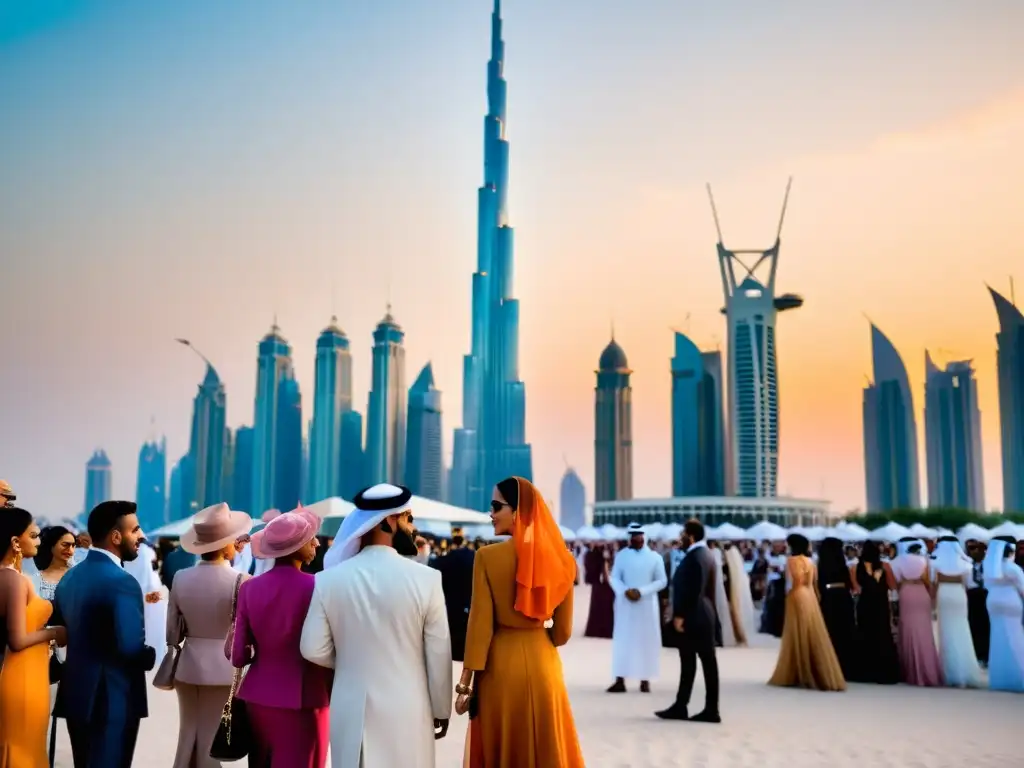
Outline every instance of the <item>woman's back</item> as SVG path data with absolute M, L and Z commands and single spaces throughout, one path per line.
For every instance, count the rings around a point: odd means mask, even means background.
M 813 563 L 809 557 L 801 555 L 797 555 L 788 557 L 787 566 L 787 571 L 789 582 L 790 591 L 795 592 L 801 588 L 809 588 L 813 585 L 816 574 L 816 569 Z
M 543 621 L 527 617 L 515 610 L 516 588 L 516 571 L 517 561 L 515 545 L 511 539 L 497 544 L 489 545 L 477 551 L 476 557 L 483 567 L 489 587 L 494 611 L 494 620 L 496 626 L 520 629 L 539 628 L 543 627 Z
M 473 768 L 494 765 L 540 768 L 555 764 L 563 768 L 581 768 L 584 764 L 577 740 L 557 647 L 568 641 L 572 627 L 573 591 L 572 587 L 554 611 L 552 627 L 545 630 L 545 621 L 524 616 L 515 609 L 517 556 L 513 540 L 481 548 L 476 552 L 472 604 L 466 643 L 465 668 L 476 670 L 475 687 L 479 713 L 471 725 L 469 764 Z M 523 720 L 523 712 L 532 714 Z
M 314 589 L 315 578 L 289 565 L 279 563 L 270 570 L 247 581 L 240 592 L 232 658 L 233 663 L 237 668 L 251 661 L 249 670 L 242 683 L 240 697 L 248 701 L 267 706 L 295 709 L 328 706 L 333 672 L 304 660 L 299 649 L 302 629 Z

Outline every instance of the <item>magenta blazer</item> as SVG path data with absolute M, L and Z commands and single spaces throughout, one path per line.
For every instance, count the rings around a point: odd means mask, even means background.
M 241 699 L 255 704 L 286 709 L 309 709 L 329 706 L 333 677 L 333 671 L 308 662 L 300 655 L 300 637 L 314 588 L 314 576 L 287 565 L 277 565 L 270 570 L 243 583 L 239 591 L 231 662 L 237 669 L 252 663 L 237 694 Z

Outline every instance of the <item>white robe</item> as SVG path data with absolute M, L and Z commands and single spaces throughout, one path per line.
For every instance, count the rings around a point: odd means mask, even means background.
M 250 546 L 246 546 L 242 551 L 238 553 L 232 562 L 232 568 L 240 573 L 249 574 L 254 558 L 252 554 Z
M 614 677 L 644 680 L 652 680 L 658 677 L 661 646 L 661 626 L 658 593 L 668 585 L 663 557 L 644 545 L 639 549 L 624 548 L 616 556 L 610 574 L 610 584 L 615 595 L 612 649 L 612 673 Z M 642 597 L 634 603 L 624 595 L 629 588 L 639 589 Z
M 156 653 L 156 665 L 160 664 L 166 651 L 167 596 L 163 592 L 163 587 L 158 574 L 153 567 L 157 558 L 155 550 L 146 543 L 142 543 L 139 548 L 138 557 L 124 564 L 124 569 L 137 580 L 144 595 L 154 592 L 161 592 L 161 600 L 157 603 L 144 603 L 145 644 L 154 648 Z
M 742 626 L 742 632 L 748 644 L 752 642 L 757 630 L 755 620 L 755 611 L 750 588 L 750 583 L 744 560 L 738 549 L 734 546 L 725 552 L 725 560 L 730 570 L 730 589 L 736 608 L 735 612 Z
M 307 660 L 335 671 L 331 702 L 331 758 L 333 765 L 356 768 L 435 768 L 434 719 L 450 719 L 453 701 L 451 646 L 440 572 L 401 556 L 391 547 L 371 546 L 354 556 L 317 574 L 312 599 L 302 631 L 300 651 Z
M 737 644 L 732 622 L 732 617 L 724 583 L 723 554 L 720 548 L 716 547 L 711 549 L 716 567 L 715 594 L 715 606 L 721 628 L 723 647 L 733 647 Z

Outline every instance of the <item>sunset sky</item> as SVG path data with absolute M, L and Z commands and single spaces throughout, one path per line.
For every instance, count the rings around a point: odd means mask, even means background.
M 870 369 L 868 316 L 892 339 L 909 369 L 923 450 L 924 349 L 939 361 L 974 358 L 982 398 L 986 501 L 997 508 L 1002 500 L 995 359 L 996 316 L 985 283 L 1008 294 L 1013 271 L 1024 303 L 1024 6 L 1019 0 L 829 3 L 813 1 L 505 0 L 512 220 L 516 230 L 516 293 L 521 301 L 521 359 L 537 482 L 552 500 L 568 460 L 593 493 L 593 372 L 612 325 L 633 369 L 635 495 L 670 495 L 670 363 L 673 327 L 710 349 L 726 338 L 714 230 L 704 184 L 712 183 L 727 248 L 765 248 L 772 244 L 787 176 L 795 177 L 781 247 L 778 289 L 803 294 L 805 307 L 779 317 L 782 494 L 829 498 L 839 512 L 864 506 L 861 392 Z M 244 3 L 39 0 L 0 7 L 0 472 L 34 513 L 54 517 L 82 512 L 85 462 L 97 446 L 113 459 L 115 496 L 134 498 L 137 449 L 153 434 L 167 434 L 170 464 L 186 451 L 191 407 L 203 365 L 172 339 L 187 336 L 215 363 L 227 387 L 229 424 L 252 424 L 257 344 L 275 316 L 292 347 L 308 420 L 312 413 L 314 339 L 334 312 L 353 342 L 356 407 L 366 412 L 372 330 L 389 300 L 406 334 L 408 382 L 429 359 L 444 399 L 446 452 L 461 415 L 461 358 L 469 347 L 470 277 L 475 265 L 476 189 L 481 183 L 490 0 L 248 0 Z

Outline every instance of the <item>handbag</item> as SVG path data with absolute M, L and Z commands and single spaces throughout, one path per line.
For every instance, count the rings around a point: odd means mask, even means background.
M 235 631 L 235 624 L 237 605 L 237 598 L 241 583 L 245 574 L 239 574 L 235 583 L 232 600 L 231 615 L 231 622 L 226 637 L 224 647 L 224 653 L 227 660 L 230 661 L 232 657 Z
M 228 699 L 223 708 L 219 725 L 210 750 L 210 757 L 215 760 L 227 762 L 243 759 L 248 755 L 252 741 L 251 729 L 245 702 L 236 696 L 242 676 L 242 669 L 236 669 L 233 678 Z M 240 574 L 235 584 L 231 608 L 231 628 L 227 637 L 233 642 L 235 620 L 236 616 L 238 592 L 243 575 Z
M 219 725 L 210 750 L 210 758 L 224 762 L 241 760 L 249 754 L 252 738 L 251 729 L 245 702 L 235 696 L 237 691 L 243 670 L 236 670 L 232 683 L 229 697 L 223 708 Z

